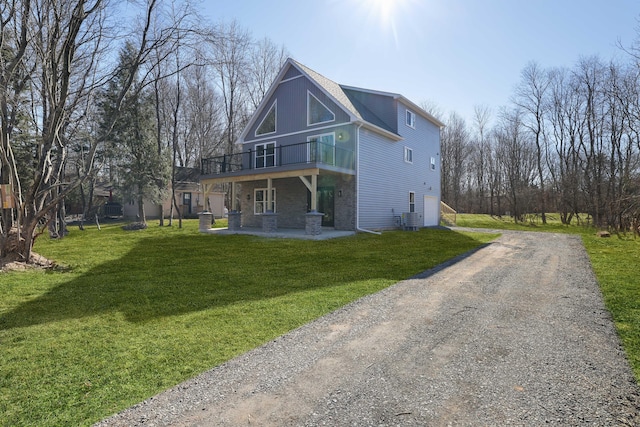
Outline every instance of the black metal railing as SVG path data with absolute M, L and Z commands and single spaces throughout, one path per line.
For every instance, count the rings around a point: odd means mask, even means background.
M 247 170 L 260 170 L 268 168 L 300 164 L 322 164 L 351 170 L 355 169 L 355 156 L 353 151 L 332 145 L 316 141 L 311 141 L 296 144 L 277 146 L 260 146 L 258 150 L 250 150 L 245 152 L 202 159 L 201 165 L 202 175 L 216 175 Z

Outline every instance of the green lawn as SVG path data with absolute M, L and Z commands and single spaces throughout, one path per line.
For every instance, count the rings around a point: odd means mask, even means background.
M 101 232 L 92 226 L 83 232 L 72 226 L 71 234 L 61 241 L 38 239 L 36 251 L 60 263 L 60 270 L 0 273 L 0 426 L 88 425 L 227 360 L 360 297 L 380 290 L 493 239 L 496 235 L 433 230 L 414 232 L 389 232 L 379 236 L 368 234 L 326 241 L 307 241 L 259 238 L 250 236 L 219 236 L 198 234 L 196 221 L 191 220 L 181 229 L 152 225 L 145 231 L 125 232 L 117 225 L 103 225 Z
M 631 235 L 613 235 L 609 238 L 596 237 L 596 229 L 574 225 L 567 226 L 561 224 L 557 215 L 549 214 L 547 226 L 542 225 L 540 220 L 516 224 L 509 217 L 497 218 L 486 215 L 458 214 L 457 225 L 464 227 L 480 227 L 485 228 L 572 233 L 581 235 L 602 291 L 607 308 L 611 313 L 616 327 L 638 382 L 640 382 L 640 239 Z
M 585 233 L 582 238 L 589 255 L 607 306 L 613 317 L 617 330 L 635 374 L 637 380 L 640 384 L 640 239 L 635 239 L 631 236 L 613 236 L 609 238 L 600 238 L 591 233 Z
M 538 231 L 572 233 L 583 233 L 585 228 L 577 225 L 575 218 L 572 225 L 565 225 L 561 223 L 559 215 L 555 214 L 547 214 L 547 224 L 543 225 L 540 216 L 529 215 L 524 222 L 515 223 L 512 218 L 507 216 L 499 217 L 481 214 L 458 214 L 457 217 L 456 225 L 462 227 L 471 227 L 507 230 Z

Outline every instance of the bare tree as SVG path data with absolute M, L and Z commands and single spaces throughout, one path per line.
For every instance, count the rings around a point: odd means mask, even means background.
M 251 39 L 249 33 L 241 28 L 237 21 L 233 21 L 227 24 L 223 22 L 217 25 L 211 32 L 208 39 L 211 50 L 210 62 L 217 76 L 216 80 L 223 100 L 226 123 L 225 138 L 226 154 L 233 154 L 235 141 L 239 130 L 244 124 L 247 118 L 246 93 L 244 85 L 247 80 L 246 75 L 248 67 L 248 54 L 251 43 Z
M 248 69 L 246 77 L 246 86 L 252 109 L 255 110 L 263 99 L 267 91 L 289 55 L 285 47 L 276 45 L 267 37 L 255 42 L 249 53 Z
M 502 164 L 498 158 L 498 142 L 500 133 L 497 126 L 489 132 L 487 146 L 488 150 L 486 160 L 488 176 L 487 183 L 489 194 L 489 208 L 488 213 L 493 216 L 494 215 L 502 216 L 503 212 L 503 206 L 502 204 L 504 188 L 504 174 Z
M 470 177 L 476 190 L 477 204 L 479 212 L 486 212 L 486 194 L 488 183 L 488 169 L 487 163 L 491 153 L 487 135 L 489 131 L 488 127 L 491 117 L 491 111 L 488 106 L 476 105 L 474 108 L 474 121 L 473 119 L 475 133 L 472 141 L 473 149 L 471 153 Z
M 501 110 L 495 127 L 488 131 L 489 109 L 476 109 L 471 137 L 462 120 L 453 112 L 442 135 L 442 198 L 457 209 L 503 214 L 507 209 L 517 221 L 523 221 L 527 213 L 540 212 L 545 223 L 547 212 L 559 212 L 563 223 L 568 224 L 585 212 L 594 225 L 623 231 L 632 229 L 640 235 L 640 43 L 626 50 L 630 55 L 627 63 L 601 61 L 598 57 L 584 57 L 571 69 L 543 69 L 533 61 L 523 69 L 520 83 L 513 95 L 513 107 Z
M 582 109 L 580 113 L 584 123 L 579 129 L 579 152 L 583 159 L 582 164 L 584 179 L 584 195 L 595 225 L 604 226 L 605 201 L 604 196 L 604 182 L 606 163 L 603 149 L 605 142 L 605 116 L 604 87 L 603 87 L 605 68 L 600 60 L 596 57 L 582 58 L 574 72 L 578 83 Z
M 550 156 L 549 167 L 552 183 L 552 188 L 558 195 L 558 202 L 557 206 L 562 223 L 570 224 L 574 215 L 579 215 L 582 210 L 580 200 L 581 175 L 580 158 L 578 150 L 579 130 L 582 121 L 580 117 L 580 100 L 577 87 L 567 69 L 555 69 L 550 71 L 550 106 L 548 112 L 548 123 L 550 124 L 554 150 L 554 155 Z
M 83 1 L 61 4 L 49 1 L 37 2 L 26 0 L 19 2 L 5 3 L 1 10 L 0 26 L 0 56 L 2 63 L 0 74 L 0 118 L 2 131 L 0 137 L 1 180 L 12 194 L 12 209 L 3 210 L 0 233 L 0 257 L 30 261 L 32 248 L 38 224 L 54 213 L 72 186 L 64 185 L 64 167 L 68 151 L 66 132 L 74 112 L 92 84 L 92 74 L 85 69 L 78 72 L 76 68 L 79 62 L 93 64 L 100 50 L 99 41 L 87 35 L 89 29 L 100 32 L 104 24 L 101 1 Z M 36 156 L 28 167 L 18 164 L 15 155 L 15 140 L 17 134 L 30 135 L 23 148 Z M 30 117 L 29 121 L 20 121 L 23 116 Z M 25 109 L 26 98 L 30 105 Z
M 202 66 L 195 66 L 188 69 L 182 74 L 185 84 L 186 95 L 184 103 L 184 110 L 186 126 L 185 145 L 185 166 L 199 166 L 199 159 L 224 154 L 223 143 L 225 124 L 225 115 L 223 109 L 223 101 L 207 74 L 207 68 Z M 191 148 L 187 149 L 186 144 L 192 144 Z M 193 157 L 186 153 L 193 152 Z
M 41 231 L 39 224 L 50 221 L 57 207 L 69 193 L 90 177 L 98 148 L 108 135 L 109 126 L 103 134 L 92 138 L 86 154 L 86 167 L 80 175 L 72 178 L 64 173 L 69 151 L 70 126 L 83 118 L 81 105 L 87 105 L 99 87 L 111 77 L 104 64 L 111 62 L 106 51 L 107 43 L 115 41 L 107 26 L 109 13 L 114 11 L 112 3 L 95 0 L 78 0 L 70 2 L 22 0 L 0 5 L 0 129 L 0 182 L 11 187 L 12 208 L 3 210 L 0 225 L 0 258 L 30 261 L 34 240 Z M 167 31 L 158 39 L 148 37 L 151 20 L 158 5 L 156 0 L 148 0 L 141 14 L 141 28 L 136 33 L 136 51 L 131 68 L 138 70 L 145 63 L 152 48 L 171 37 L 172 31 Z M 30 134 L 24 148 L 34 155 L 29 168 L 18 165 L 14 151 L 17 134 Z M 116 101 L 120 104 L 133 83 L 131 79 L 123 85 Z M 21 122 L 26 114 L 30 118 L 29 123 Z
M 544 171 L 544 167 L 546 155 L 546 144 L 544 122 L 546 112 L 547 102 L 546 98 L 550 81 L 547 73 L 535 62 L 531 62 L 522 70 L 521 77 L 521 81 L 516 90 L 514 98 L 514 103 L 524 112 L 523 123 L 533 136 L 536 149 L 536 157 L 537 181 L 539 188 L 538 197 L 542 223 L 546 225 L 546 202 L 545 183 L 546 179 Z
M 510 214 L 517 221 L 524 221 L 525 214 L 529 212 L 531 207 L 531 191 L 535 173 L 535 152 L 524 131 L 522 120 L 522 113 L 519 109 L 505 110 L 501 111 L 500 120 L 495 130 L 496 142 L 496 156 L 501 165 L 501 169 L 504 174 L 504 190 L 510 205 Z
M 425 100 L 420 103 L 420 107 L 425 111 L 430 114 L 434 117 L 443 122 L 445 121 L 445 114 L 440 106 L 436 101 L 432 100 Z
M 442 192 L 442 199 L 456 210 L 461 210 L 462 183 L 465 175 L 466 164 L 468 155 L 469 135 L 467 127 L 463 118 L 453 111 L 449 116 L 444 129 L 442 130 L 441 139 L 442 176 L 441 180 Z

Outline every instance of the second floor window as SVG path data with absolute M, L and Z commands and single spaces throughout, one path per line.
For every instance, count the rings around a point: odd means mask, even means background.
M 310 143 L 311 141 L 309 153 L 309 161 L 314 162 L 318 162 L 331 165 L 335 165 L 335 137 L 334 133 L 328 133 L 307 138 Z
M 404 161 L 408 163 L 413 163 L 413 151 L 412 149 L 408 147 L 404 147 Z
M 255 167 L 256 169 L 260 168 L 271 167 L 275 166 L 275 149 L 276 145 L 275 142 L 268 142 L 270 143 L 258 144 L 256 145 L 255 158 Z
M 415 113 L 409 110 L 406 110 L 406 125 L 412 128 L 415 128 Z

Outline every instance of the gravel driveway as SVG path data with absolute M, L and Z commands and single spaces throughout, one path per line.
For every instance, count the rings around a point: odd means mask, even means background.
M 99 425 L 272 426 L 521 425 L 640 425 L 640 394 L 603 301 L 580 238 L 561 234 L 503 232 L 502 237 L 476 252 L 360 300 L 99 423 Z

